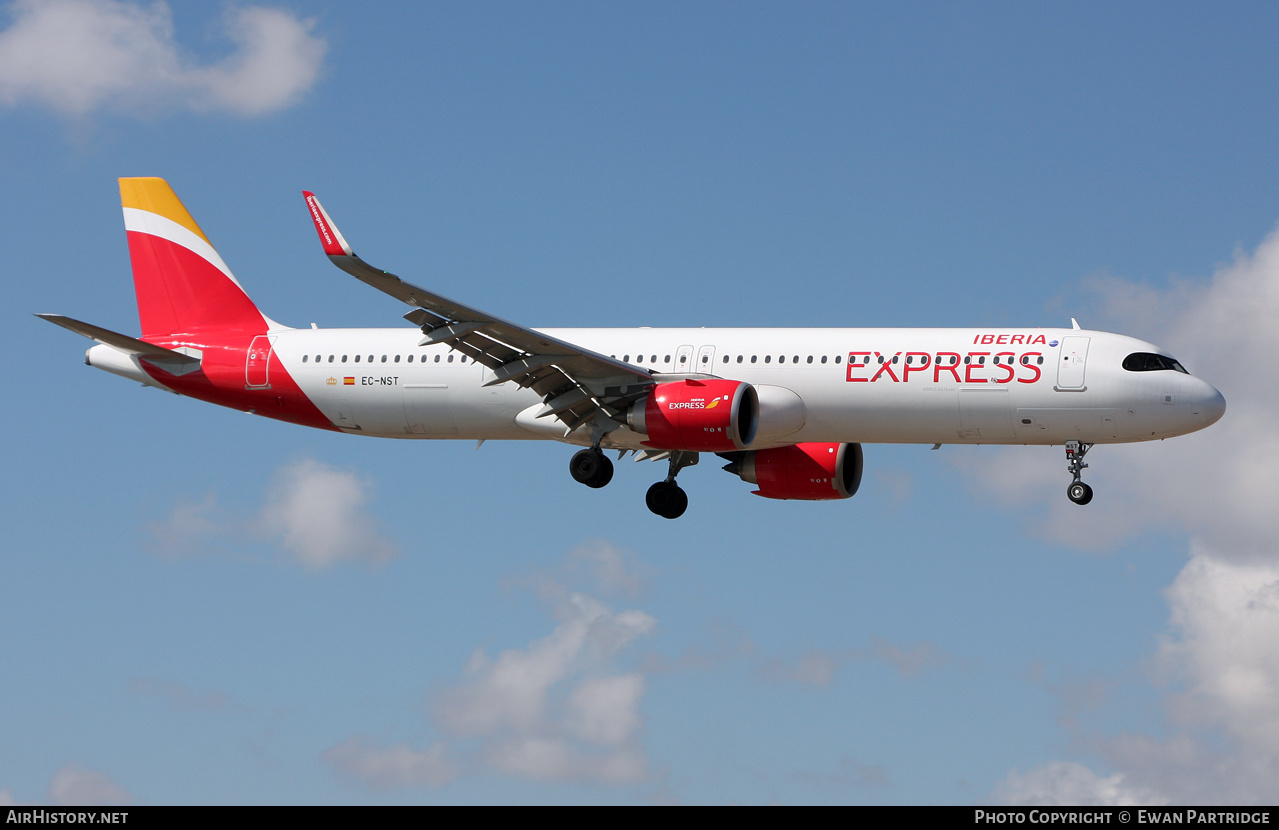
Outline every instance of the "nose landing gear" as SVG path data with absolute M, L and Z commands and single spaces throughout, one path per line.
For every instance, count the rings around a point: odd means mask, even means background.
M 1089 466 L 1083 462 L 1084 457 L 1094 444 L 1077 441 L 1067 441 L 1065 445 L 1065 451 L 1068 463 L 1068 470 L 1072 475 L 1073 479 L 1067 490 L 1068 498 L 1073 502 L 1080 505 L 1087 505 L 1093 498 L 1093 489 L 1081 480 L 1081 471 Z

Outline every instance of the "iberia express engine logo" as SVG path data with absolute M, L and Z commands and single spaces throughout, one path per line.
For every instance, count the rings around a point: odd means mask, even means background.
M 728 395 L 714 397 L 708 401 L 703 398 L 694 398 L 685 402 L 672 402 L 667 404 L 667 408 L 671 410 L 684 409 L 708 409 L 715 408 L 723 400 L 728 400 Z

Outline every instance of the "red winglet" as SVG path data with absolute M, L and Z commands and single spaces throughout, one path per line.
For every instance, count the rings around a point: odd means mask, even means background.
M 353 252 L 313 193 L 309 191 L 302 191 L 325 253 L 330 256 L 352 256 Z

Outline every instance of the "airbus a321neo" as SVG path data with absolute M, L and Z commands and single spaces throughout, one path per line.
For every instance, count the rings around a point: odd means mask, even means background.
M 1069 499 L 1088 504 L 1093 490 L 1080 479 L 1086 453 L 1096 444 L 1159 440 L 1206 428 L 1224 415 L 1223 395 L 1157 346 L 1126 336 L 1074 328 L 882 329 L 531 328 L 495 317 L 370 266 L 357 256 L 311 192 L 303 195 L 326 255 L 339 268 L 407 305 L 411 328 L 353 329 L 290 328 L 260 313 L 168 184 L 159 178 L 126 178 L 119 181 L 141 329 L 138 339 L 60 315 L 38 315 L 97 342 L 84 358 L 89 365 L 182 395 L 287 422 L 359 435 L 425 439 L 550 439 L 582 447 L 569 461 L 572 478 L 591 488 L 605 487 L 614 473 L 605 449 L 668 462 L 668 473 L 646 493 L 649 510 L 668 519 L 682 515 L 688 501 L 675 476 L 708 452 L 727 460 L 723 469 L 758 487 L 754 494 L 775 499 L 828 500 L 854 496 L 863 475 L 862 443 L 1064 445 L 1070 476 Z

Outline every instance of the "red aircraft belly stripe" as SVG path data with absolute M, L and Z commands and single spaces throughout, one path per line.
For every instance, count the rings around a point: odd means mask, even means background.
M 148 341 L 170 347 L 189 346 L 203 350 L 200 370 L 184 375 L 173 375 L 142 362 L 147 372 L 159 382 L 179 393 L 201 400 L 279 420 L 317 428 L 339 431 L 299 387 L 277 356 L 272 355 L 269 371 L 269 386 L 258 388 L 246 388 L 246 363 L 248 350 L 254 338 L 253 334 L 222 334 L 195 343 L 191 337 Z

